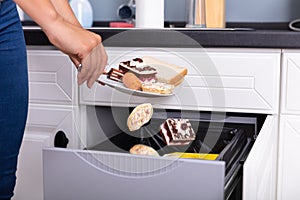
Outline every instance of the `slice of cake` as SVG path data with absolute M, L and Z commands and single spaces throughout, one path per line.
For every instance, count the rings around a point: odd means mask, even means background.
M 156 78 L 157 71 L 155 68 L 148 65 L 140 58 L 136 58 L 134 59 L 122 62 L 119 63 L 119 69 L 123 71 L 124 73 L 128 72 L 132 72 L 133 73 L 143 82 L 156 82 L 157 79 Z
M 187 119 L 168 118 L 160 127 L 160 132 L 163 137 L 166 144 L 169 145 L 188 145 L 191 141 L 195 140 L 196 136 L 191 124 L 188 119 Z

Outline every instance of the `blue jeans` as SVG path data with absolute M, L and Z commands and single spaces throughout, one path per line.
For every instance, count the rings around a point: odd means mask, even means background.
M 16 175 L 17 161 L 26 122 L 28 106 L 28 84 L 27 61 L 25 41 L 21 24 L 17 12 L 15 3 L 11 0 L 6 0 L 0 4 L 0 200 L 12 198 L 16 180 Z

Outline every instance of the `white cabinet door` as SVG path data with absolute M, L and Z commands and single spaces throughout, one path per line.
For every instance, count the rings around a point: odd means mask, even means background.
M 281 99 L 282 97 L 281 106 L 281 112 L 285 114 L 300 114 L 300 94 L 299 90 L 300 80 L 300 51 L 298 50 L 285 50 L 283 55 L 282 76 L 282 92 Z
M 283 116 L 280 116 L 280 131 L 279 154 L 279 170 L 278 177 L 279 175 L 278 194 L 278 200 L 298 200 L 300 196 L 299 182 L 300 178 L 300 169 L 299 171 L 300 162 L 300 116 L 292 116 L 287 115 Z
M 276 199 L 277 164 L 277 144 L 278 140 L 277 133 L 277 120 L 276 116 L 268 116 L 250 152 L 244 165 L 243 190 L 243 200 L 272 200 Z
M 42 149 L 45 147 L 53 147 L 55 134 L 60 130 L 66 133 L 66 135 L 70 142 L 68 146 L 71 148 L 75 146 L 74 135 L 76 132 L 76 128 L 74 124 L 74 113 L 71 109 L 47 107 L 45 106 L 41 107 L 35 106 L 31 106 L 29 110 L 27 124 L 23 141 L 19 157 L 17 175 L 17 184 L 16 186 L 14 200 L 43 200 L 43 183 L 42 160 Z
M 189 70 L 184 82 L 177 89 L 174 96 L 156 98 L 138 97 L 130 94 L 126 94 L 106 86 L 95 85 L 92 90 L 88 89 L 85 85 L 81 89 L 80 104 L 127 106 L 130 104 L 135 105 L 140 103 L 149 102 L 160 108 L 200 110 L 209 110 L 237 112 L 264 113 L 272 114 L 277 113 L 279 101 L 278 98 L 279 93 L 280 63 L 280 51 L 272 49 L 268 50 L 254 49 L 210 49 L 206 51 L 202 49 L 171 49 L 161 50 L 153 49 L 107 48 L 109 58 L 109 62 L 112 67 L 117 68 L 120 61 L 125 61 L 136 57 L 149 56 L 180 66 L 184 66 Z
M 283 53 L 282 78 L 281 106 L 280 127 L 279 157 L 278 184 L 278 199 L 283 200 L 287 199 L 290 200 L 294 200 L 299 199 L 300 191 L 298 187 L 298 183 L 300 178 L 300 173 L 299 169 L 300 163 L 300 150 L 299 146 L 300 142 L 300 95 L 299 91 L 300 77 L 300 50 L 284 50 Z
M 76 95 L 77 93 L 75 87 L 76 87 L 75 74 L 73 65 L 68 56 L 65 55 L 59 51 L 51 50 L 28 50 L 28 60 L 29 82 L 29 99 L 30 103 L 54 104 L 71 105 L 76 99 Z
M 31 134 L 27 132 L 26 133 L 23 140 L 22 147 L 20 153 L 18 162 L 17 175 L 17 182 L 15 190 L 15 195 L 13 200 L 19 200 L 26 199 L 39 200 L 43 199 L 43 181 L 42 174 L 43 176 L 42 167 L 42 151 L 43 147 L 47 147 L 52 143 L 48 134 L 42 135 L 41 133 L 37 134 Z

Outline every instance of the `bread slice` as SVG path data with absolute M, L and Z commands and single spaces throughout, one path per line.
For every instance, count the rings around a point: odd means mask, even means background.
M 156 156 L 159 157 L 159 156 L 158 152 L 154 149 L 152 147 L 141 144 L 137 144 L 133 146 L 129 151 L 131 154 L 144 155 Z
M 127 88 L 135 90 L 141 90 L 142 84 L 139 78 L 134 74 L 130 72 L 128 72 L 124 74 L 122 80 L 123 83 Z
M 135 107 L 134 109 L 130 114 L 127 120 L 127 125 L 130 131 L 135 131 L 139 129 L 145 124 L 150 121 L 151 118 L 153 113 L 153 108 L 151 104 L 149 103 L 143 103 L 145 104 L 141 104 Z
M 187 73 L 187 68 L 178 66 L 176 65 L 165 62 L 149 56 L 145 56 L 141 59 L 148 65 L 155 68 L 157 71 L 156 77 L 157 77 L 158 82 L 161 82 L 170 84 L 176 86 L 183 82 L 185 76 Z
M 168 84 L 166 83 L 156 82 L 154 83 L 145 83 L 141 85 L 142 91 L 146 92 L 162 94 L 171 94 L 174 88 L 174 85 Z

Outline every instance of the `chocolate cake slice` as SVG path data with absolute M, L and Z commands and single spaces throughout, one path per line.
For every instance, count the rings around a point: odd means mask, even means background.
M 166 144 L 169 145 L 188 145 L 191 141 L 195 140 L 196 135 L 193 129 L 191 124 L 188 119 L 187 119 L 168 118 L 160 127 L 160 132 L 163 137 Z
M 142 82 L 147 82 L 145 83 L 152 82 L 156 82 L 157 78 L 156 79 L 157 70 L 154 68 L 148 65 L 140 58 L 136 58 L 134 59 L 122 62 L 119 63 L 119 69 L 123 71 L 125 73 L 129 71 L 135 74 Z

